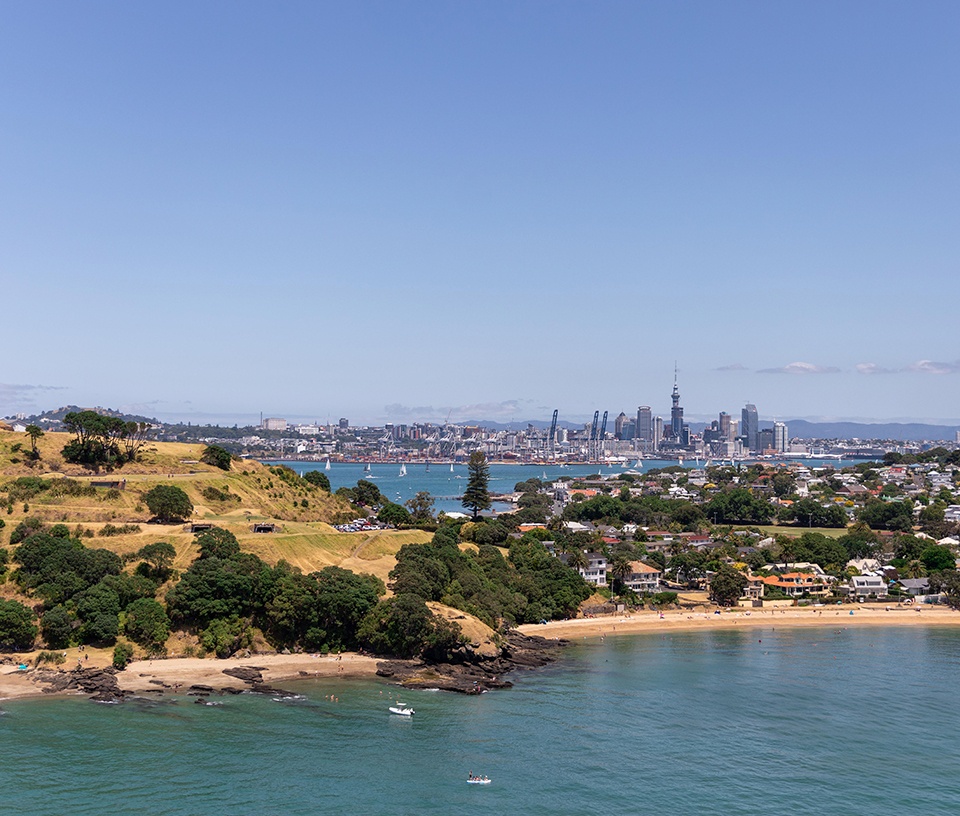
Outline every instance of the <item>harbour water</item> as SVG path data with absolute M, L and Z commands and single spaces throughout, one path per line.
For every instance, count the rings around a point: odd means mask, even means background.
M 960 661 L 960 628 L 760 629 L 614 637 L 571 644 L 559 662 L 543 670 L 515 675 L 515 688 L 473 697 L 434 692 L 402 692 L 402 700 L 418 711 L 411 720 L 386 712 L 398 690 L 380 681 L 331 680 L 288 683 L 304 696 L 288 703 L 253 695 L 215 697 L 220 706 L 197 705 L 186 695 L 105 707 L 80 699 L 5 702 L 0 723 L 2 812 L 21 814 L 126 814 L 243 816 L 321 814 L 581 814 L 587 812 L 701 814 L 921 814 L 957 812 L 960 807 L 960 719 L 954 693 Z M 469 772 L 491 776 L 489 787 L 465 784 Z
M 359 479 L 367 479 L 374 483 L 385 497 L 395 502 L 403 503 L 422 490 L 428 491 L 435 499 L 435 512 L 464 511 L 459 499 L 467 483 L 468 471 L 465 464 L 455 464 L 452 471 L 449 463 L 433 463 L 428 467 L 424 464 L 405 464 L 406 475 L 400 476 L 400 464 L 372 464 L 368 473 L 360 463 L 332 463 L 328 471 L 323 462 L 286 461 L 275 460 L 268 464 L 284 464 L 300 474 L 313 470 L 322 470 L 330 478 L 332 491 L 342 487 L 353 487 Z M 534 478 L 552 481 L 564 476 L 572 478 L 584 478 L 597 475 L 612 476 L 626 472 L 627 468 L 596 465 L 535 465 L 491 464 L 489 468 L 489 490 L 495 494 L 510 493 L 518 482 Z M 629 471 L 644 473 L 652 469 L 678 465 L 676 460 L 647 460 L 640 461 L 640 467 L 635 467 L 636 460 L 631 460 Z M 848 465 L 853 463 L 822 460 L 791 460 L 813 467 Z M 500 511 L 511 509 L 511 504 L 495 504 L 493 509 Z M 686 467 L 696 467 L 695 461 L 687 461 Z

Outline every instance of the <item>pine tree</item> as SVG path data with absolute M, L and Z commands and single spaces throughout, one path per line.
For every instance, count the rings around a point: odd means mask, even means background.
M 480 511 L 487 509 L 491 506 L 491 502 L 488 489 L 489 473 L 489 466 L 483 451 L 475 451 L 470 457 L 468 464 L 468 483 L 462 499 L 462 506 L 472 512 L 474 521 L 479 518 Z

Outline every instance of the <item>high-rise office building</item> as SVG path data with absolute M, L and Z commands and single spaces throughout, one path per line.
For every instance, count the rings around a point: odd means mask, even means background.
M 727 441 L 730 437 L 731 429 L 731 418 L 729 414 L 725 412 L 720 412 L 719 416 L 718 427 L 720 438 Z
M 759 441 L 758 434 L 759 430 L 758 421 L 758 413 L 755 405 L 751 404 L 747 404 L 742 410 L 741 415 L 741 426 L 740 431 L 741 435 L 744 439 L 746 447 L 751 451 L 755 451 L 759 450 Z
M 627 419 L 626 414 L 622 412 L 615 418 L 615 438 L 619 440 L 623 439 L 623 427 Z
M 657 416 L 652 419 L 652 450 L 658 450 L 664 435 L 664 422 L 662 417 Z
M 786 424 L 782 422 L 774 422 L 773 431 L 774 438 L 773 445 L 774 450 L 780 453 L 785 453 L 788 449 L 788 428 Z
M 636 434 L 637 438 L 644 447 L 648 449 L 652 448 L 654 440 L 652 412 L 650 406 L 639 406 L 637 416 Z

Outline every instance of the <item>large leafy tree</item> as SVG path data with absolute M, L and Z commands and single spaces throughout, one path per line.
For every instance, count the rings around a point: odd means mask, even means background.
M 732 606 L 741 597 L 748 582 L 746 577 L 734 568 L 723 563 L 712 577 L 710 583 L 710 590 L 712 598 L 719 604 L 723 606 Z
M 193 505 L 186 493 L 181 489 L 172 485 L 158 485 L 143 495 L 144 501 L 157 520 L 163 523 L 180 521 L 190 516 L 193 512 Z
M 483 451 L 475 451 L 471 454 L 468 464 L 468 483 L 461 501 L 463 507 L 471 511 L 474 520 L 478 519 L 481 511 L 489 508 L 491 504 L 488 487 L 489 481 L 489 466 Z
M 411 515 L 411 521 L 416 523 L 433 522 L 432 510 L 434 505 L 434 499 L 428 491 L 418 491 L 414 497 L 405 503 Z
M 304 472 L 303 479 L 309 483 L 324 490 L 329 493 L 331 491 L 331 487 L 329 479 L 323 472 L 315 470 Z
M 67 462 L 87 465 L 94 468 L 105 467 L 120 467 L 126 462 L 135 460 L 146 439 L 150 426 L 147 422 L 125 421 L 118 417 L 108 416 L 89 410 L 67 413 L 63 421 L 67 430 L 76 436 L 61 451 Z
M 16 601 L 0 599 L 0 647 L 21 650 L 29 649 L 32 645 L 38 631 L 34 621 L 34 613 L 27 607 Z
M 202 462 L 209 464 L 225 471 L 229 471 L 231 467 L 232 457 L 229 451 L 217 445 L 208 445 L 204 450 L 200 458 Z

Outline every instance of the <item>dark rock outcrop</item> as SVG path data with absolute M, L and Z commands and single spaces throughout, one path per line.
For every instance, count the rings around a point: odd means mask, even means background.
M 132 693 L 120 689 L 116 677 L 117 670 L 112 668 L 79 668 L 66 672 L 40 671 L 35 674 L 38 682 L 45 684 L 44 693 L 54 693 L 75 690 L 92 695 L 90 699 L 99 702 L 119 702 Z
M 517 669 L 537 669 L 557 659 L 560 649 L 568 642 L 559 640 L 549 641 L 541 637 L 527 636 L 513 632 L 508 635 L 499 655 L 495 657 L 482 657 L 466 647 L 457 650 L 452 656 L 452 662 L 442 663 L 430 663 L 420 660 L 397 660 L 378 663 L 377 674 L 410 688 L 436 688 L 468 694 L 479 694 L 492 689 L 510 688 L 513 684 L 503 676 Z

